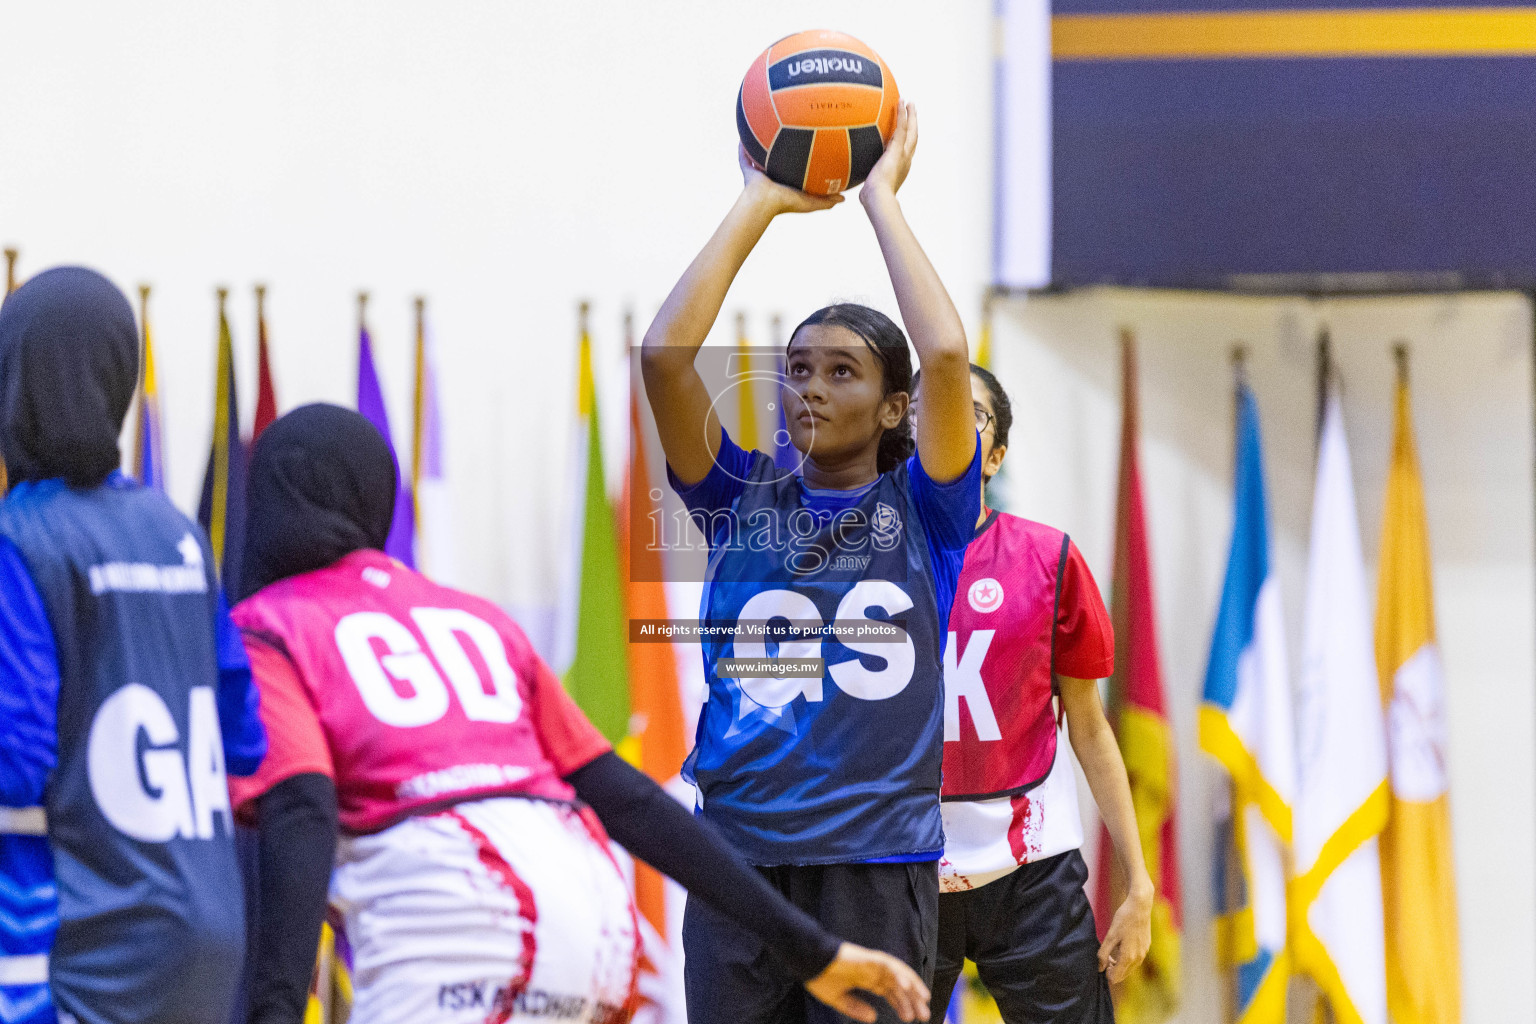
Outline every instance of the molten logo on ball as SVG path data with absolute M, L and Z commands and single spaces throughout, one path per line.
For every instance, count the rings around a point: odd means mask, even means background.
M 828 58 L 820 57 L 793 61 L 788 64 L 787 70 L 790 77 L 796 77 L 803 73 L 829 74 L 835 72 L 847 72 L 853 74 L 861 74 L 863 70 L 863 62 L 854 58 L 846 57 L 836 57 Z

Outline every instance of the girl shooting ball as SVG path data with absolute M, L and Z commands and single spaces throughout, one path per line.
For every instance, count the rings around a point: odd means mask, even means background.
M 644 338 L 641 367 L 673 483 L 712 544 L 700 620 L 736 626 L 735 636 L 707 632 L 702 645 L 709 695 L 687 771 L 698 787 L 703 816 L 711 820 L 781 893 L 834 931 L 901 957 L 925 978 L 933 975 L 942 835 L 939 796 L 943 735 L 942 650 L 954 589 L 979 510 L 980 468 L 964 331 L 954 306 L 903 215 L 896 195 L 910 169 L 919 131 L 915 110 L 904 103 L 891 140 L 859 192 L 925 376 L 925 415 L 915 435 L 907 416 L 913 374 L 906 336 L 877 310 L 847 303 L 818 310 L 798 326 L 789 341 L 781 395 L 789 438 L 802 457 L 799 475 L 783 475 L 767 455 L 738 447 L 722 428 L 695 360 L 737 273 L 775 216 L 830 209 L 842 196 L 816 197 L 773 183 L 742 153 L 743 190 L 717 230 L 677 283 Z M 831 1019 L 829 1011 L 807 1000 L 781 965 L 761 956 L 762 943 L 709 908 L 690 901 L 684 927 L 689 1015 L 693 1023 Z M 720 659 L 798 658 L 808 677 L 752 677 Z M 795 543 L 736 543 L 764 520 L 791 524 Z M 833 628 L 872 620 L 896 626 L 876 643 Z M 801 557 L 812 552 L 857 551 L 857 559 Z M 800 629 L 791 641 L 783 623 Z

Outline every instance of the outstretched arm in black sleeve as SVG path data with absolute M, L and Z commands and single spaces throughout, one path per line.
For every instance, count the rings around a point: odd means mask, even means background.
M 327 899 L 338 834 L 337 798 L 333 781 L 323 774 L 307 773 L 287 778 L 257 799 L 260 918 L 256 947 L 247 952 L 253 962 L 250 1024 L 300 1024 L 304 1018 Z
M 760 934 L 797 980 L 806 981 L 820 974 L 837 955 L 839 942 L 812 918 L 780 896 L 755 869 L 747 865 L 712 825 L 694 816 L 649 778 L 609 751 L 566 777 L 581 799 L 595 811 L 612 838 L 632 854 L 675 880 L 694 896 L 745 929 Z

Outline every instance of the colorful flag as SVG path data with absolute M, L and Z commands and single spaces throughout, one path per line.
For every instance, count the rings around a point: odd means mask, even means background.
M 618 516 L 620 560 L 624 573 L 625 609 L 628 620 L 663 620 L 669 617 L 665 585 L 663 551 L 653 542 L 655 517 L 660 514 L 662 493 L 650 475 L 638 389 L 630 388 L 630 458 Z M 627 751 L 641 770 L 664 787 L 678 776 L 687 748 L 681 704 L 676 653 L 671 643 L 631 643 L 627 647 L 631 710 Z M 672 948 L 668 938 L 677 930 L 668 913 L 668 890 L 676 886 L 647 864 L 634 862 L 634 901 L 644 923 L 645 974 L 638 991 L 654 1008 L 657 1021 L 684 1020 L 686 1014 L 680 950 Z
M 1435 638 L 1430 555 L 1422 489 L 1414 440 L 1405 366 L 1397 387 L 1393 450 L 1387 485 L 1379 573 L 1375 641 L 1381 695 L 1386 711 L 1391 791 L 1387 825 L 1380 838 L 1388 1008 L 1395 1024 L 1458 1024 L 1460 1017 L 1458 922 L 1447 781 L 1447 738 L 1444 674 Z
M 1317 466 L 1304 623 L 1303 666 L 1296 703 L 1298 790 L 1293 809 L 1294 874 L 1289 901 L 1291 950 L 1295 969 L 1312 977 L 1339 1024 L 1387 1024 L 1382 897 L 1377 838 L 1385 824 L 1388 810 L 1387 757 L 1379 687 L 1372 653 L 1368 599 L 1341 404 L 1336 386 L 1326 390 Z
M 632 764 L 638 760 L 634 742 L 629 740 L 631 718 L 624 594 L 614 511 L 606 492 L 599 411 L 592 365 L 591 342 L 583 306 L 578 356 L 577 421 L 571 470 L 576 487 L 575 520 L 568 560 L 567 590 L 561 659 L 570 658 L 563 678 L 567 690 L 598 728 Z
M 736 346 L 736 357 L 733 361 L 731 377 L 736 380 L 734 387 L 737 397 L 737 419 L 734 439 L 739 446 L 748 451 L 765 448 L 760 431 L 756 393 L 757 382 L 753 373 L 754 353 L 746 335 L 745 314 L 737 313 L 735 322 L 737 335 Z
M 203 482 L 197 520 L 209 534 L 215 563 L 220 568 L 220 580 L 226 594 L 239 594 L 239 574 L 243 553 L 247 447 L 241 439 L 231 334 L 225 308 L 227 289 L 219 288 L 219 302 L 215 409 L 210 453 Z
M 142 335 L 137 424 L 134 453 L 134 477 L 146 486 L 165 491 L 165 484 L 160 407 L 147 305 L 150 288 L 146 285 L 140 285 Z
M 410 491 L 400 475 L 399 464 L 372 352 L 371 338 L 363 318 L 363 308 L 366 298 L 360 296 L 359 321 L 359 347 L 357 397 L 357 409 L 383 436 L 395 461 L 398 482 L 393 520 L 384 549 L 385 553 L 409 567 L 414 567 L 414 509 Z
M 994 373 L 993 340 L 993 322 L 992 301 L 989 296 L 984 305 L 983 316 L 979 333 L 975 361 L 975 365 Z M 1006 483 L 1007 463 L 1005 462 L 987 484 L 985 498 L 988 507 L 1006 512 L 1008 505 L 1006 498 L 1008 488 Z
M 1157 645 L 1150 559 L 1139 466 L 1138 409 L 1134 341 L 1128 331 L 1121 336 L 1124 393 L 1115 554 L 1111 609 L 1118 651 L 1108 690 L 1108 711 L 1127 769 L 1145 863 L 1156 889 L 1150 949 L 1144 962 L 1124 980 L 1116 995 L 1117 1018 L 1125 1024 L 1148 1024 L 1166 1019 L 1178 1006 L 1181 988 L 1180 958 L 1182 916 L 1175 813 L 1176 774 L 1175 747 L 1167 713 Z M 1095 909 L 1101 939 L 1127 888 L 1106 829 L 1100 836 Z
M 987 370 L 992 370 L 993 355 L 992 348 L 992 304 L 989 298 L 984 305 L 982 322 L 978 335 L 976 354 L 974 360 L 975 364 Z
M 425 299 L 417 298 L 416 303 L 415 375 L 413 405 L 413 433 L 411 493 L 414 500 L 415 550 L 417 563 L 422 570 L 438 581 L 451 582 L 457 575 L 453 517 L 445 471 L 443 430 L 436 353 L 425 324 Z
M 1233 1019 L 1240 1024 L 1285 1024 L 1289 960 L 1287 951 L 1286 870 L 1296 772 L 1290 689 L 1279 584 L 1270 564 L 1270 543 L 1258 411 L 1253 392 L 1242 382 L 1238 383 L 1233 536 L 1205 683 L 1199 723 L 1201 747 L 1221 764 L 1228 777 L 1231 801 L 1217 853 L 1218 958 L 1233 974 Z M 1226 876 L 1229 865 L 1238 877 Z
M 277 405 L 273 380 L 271 371 L 265 315 L 265 286 L 259 284 L 255 289 L 257 300 L 258 371 L 258 388 L 251 440 L 253 445 L 261 434 L 277 417 Z
M 798 473 L 803 463 L 803 456 L 792 444 L 787 426 L 786 393 L 788 382 L 785 365 L 785 342 L 782 331 L 782 317 L 775 313 L 770 320 L 770 339 L 774 352 L 776 375 L 776 389 L 772 399 L 772 411 L 776 414 L 777 422 L 772 441 L 772 453 L 775 466 L 785 473 Z

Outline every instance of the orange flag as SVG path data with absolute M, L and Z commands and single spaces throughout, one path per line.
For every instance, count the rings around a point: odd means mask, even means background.
M 687 752 L 675 655 L 671 642 L 627 643 L 631 712 L 630 733 L 620 751 L 651 778 L 664 785 L 678 774 Z M 630 416 L 630 459 L 619 511 L 619 541 L 626 591 L 627 620 L 666 619 L 668 615 L 661 551 L 643 541 L 651 535 L 651 518 L 658 508 L 660 492 L 653 484 L 647 464 L 638 395 L 632 388 Z M 636 862 L 636 905 L 660 936 L 667 937 L 664 878 L 648 865 Z

